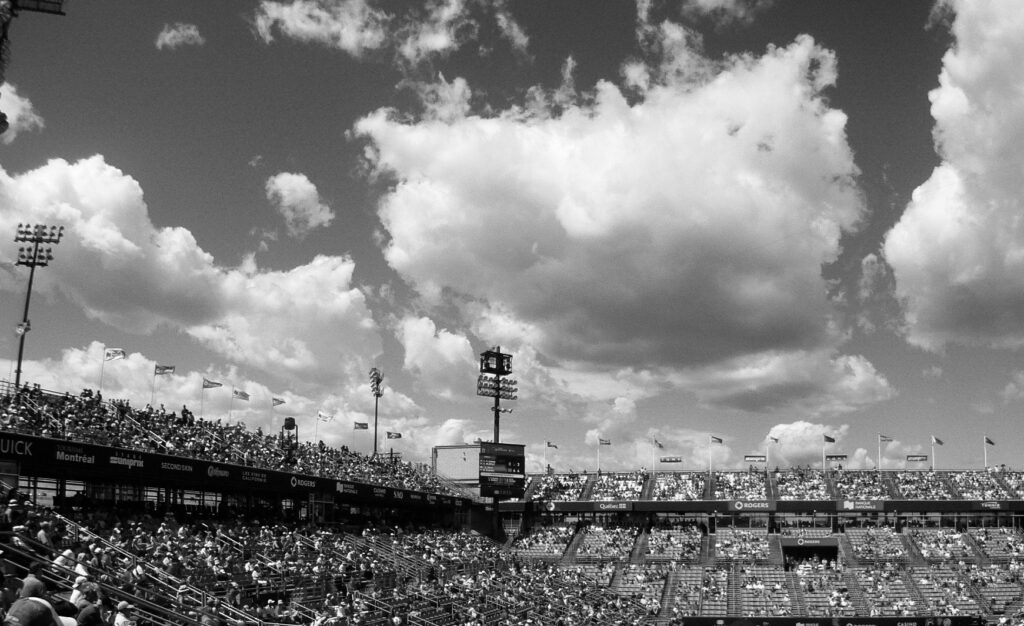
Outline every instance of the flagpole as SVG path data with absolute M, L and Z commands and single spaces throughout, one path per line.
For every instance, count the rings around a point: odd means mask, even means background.
M 205 382 L 205 378 L 202 384 L 201 382 L 201 419 L 205 418 L 204 417 L 204 412 L 205 390 L 206 387 Z
M 155 381 L 157 377 L 155 366 L 154 369 L 153 378 L 151 386 L 151 395 L 150 406 L 152 406 L 154 402 L 155 394 Z
M 767 479 L 769 472 L 770 461 L 769 456 L 770 444 L 771 440 L 770 438 L 766 440 L 765 468 L 766 478 Z
M 987 460 L 987 432 L 983 434 L 983 451 L 984 465 L 984 469 L 987 469 L 988 465 Z
M 877 469 L 880 473 L 882 464 L 881 453 L 881 433 L 877 433 L 877 438 L 878 454 L 877 458 L 878 460 L 877 465 Z
M 547 443 L 545 443 L 543 454 L 542 471 L 542 472 L 546 473 L 547 464 L 546 457 Z
M 825 447 L 827 444 L 823 442 L 822 449 L 822 468 L 823 474 L 826 470 L 825 463 Z
M 713 472 L 712 459 L 711 449 L 712 441 L 712 437 L 710 434 L 708 437 L 708 465 L 709 481 Z
M 934 473 L 935 469 L 935 446 L 934 437 L 932 437 L 931 450 L 931 469 Z
M 597 456 L 597 469 L 599 474 L 600 474 L 601 468 L 601 449 L 602 445 L 599 437 L 598 453 Z
M 99 380 L 98 391 L 99 394 L 102 395 L 103 380 L 104 374 L 104 370 L 106 359 L 106 351 L 105 344 L 103 344 L 100 352 L 101 354 L 101 368 Z
M 231 397 L 229 401 L 229 411 L 228 415 L 227 420 L 230 424 L 233 408 L 233 402 L 235 395 L 235 389 L 232 385 L 232 392 Z

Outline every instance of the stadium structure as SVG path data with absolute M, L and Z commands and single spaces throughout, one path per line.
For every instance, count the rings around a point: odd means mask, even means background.
M 89 391 L 74 394 L 8 386 L 0 390 L 0 474 L 7 505 L 0 522 L 6 597 L 15 597 L 29 569 L 38 573 L 58 613 L 75 615 L 70 596 L 84 585 L 95 585 L 108 616 L 131 604 L 135 624 L 415 624 L 420 625 L 617 624 L 943 626 L 989 623 L 1020 624 L 1024 618 L 1024 584 L 1020 576 L 1024 473 L 1016 471 L 851 470 L 790 468 L 737 471 L 646 471 L 532 475 L 519 497 L 498 501 L 478 496 L 425 466 L 294 440 L 287 432 L 267 433 L 221 422 L 107 401 Z

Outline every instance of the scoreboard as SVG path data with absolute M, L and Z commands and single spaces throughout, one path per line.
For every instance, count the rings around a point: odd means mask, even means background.
M 480 444 L 479 461 L 479 470 L 480 492 L 481 497 L 488 497 L 512 499 L 521 499 L 525 492 L 525 445 L 520 444 L 488 443 Z

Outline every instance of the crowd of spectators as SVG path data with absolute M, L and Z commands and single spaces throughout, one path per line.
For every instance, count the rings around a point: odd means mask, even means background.
M 984 527 L 982 528 L 971 528 L 969 532 L 974 540 L 986 557 L 998 563 L 1007 563 L 1012 565 L 1019 559 L 1024 559 L 1024 536 L 1018 530 L 1005 527 L 998 527 L 994 528 Z
M 968 543 L 964 533 L 958 530 L 949 528 L 910 529 L 910 536 L 924 558 L 929 561 L 938 562 L 958 561 L 973 557 L 973 551 Z
M 919 500 L 943 500 L 955 498 L 946 481 L 946 472 L 922 471 L 900 471 L 893 474 L 894 483 L 901 498 Z
M 912 570 L 914 584 L 927 604 L 930 613 L 940 615 L 976 615 L 980 614 L 980 609 L 970 590 L 969 583 L 948 567 L 941 566 L 928 568 L 916 567 Z
M 947 474 L 960 499 L 969 500 L 998 500 L 1007 499 L 1009 495 L 996 479 L 997 474 L 986 472 L 951 472 Z
M 807 467 L 798 466 L 793 468 L 782 470 L 776 468 L 773 474 L 778 500 L 829 500 L 834 499 L 829 489 L 824 472 Z
M 622 559 L 628 556 L 635 543 L 638 532 L 636 526 L 608 527 L 598 524 L 591 524 L 584 527 L 582 540 L 577 548 L 576 554 L 577 558 L 590 557 L 601 559 Z
M 787 569 L 796 573 L 801 594 L 804 599 L 808 615 L 829 617 L 838 616 L 853 616 L 857 611 L 851 596 L 849 586 L 844 576 L 841 563 L 834 559 L 824 559 L 818 556 L 808 558 L 800 559 L 789 559 L 786 565 Z
M 675 524 L 667 527 L 654 526 L 649 531 L 647 541 L 647 556 L 659 559 L 670 559 L 676 561 L 693 561 L 700 557 L 703 534 L 700 528 L 695 524 Z
M 890 560 L 906 561 L 906 550 L 903 545 L 898 534 L 890 526 L 876 526 L 878 527 L 854 528 L 847 528 L 845 532 L 850 541 L 854 555 L 859 560 L 877 561 Z
M 625 473 L 602 473 L 597 476 L 592 489 L 590 500 L 599 501 L 628 500 L 639 500 L 648 474 L 642 471 Z
M 856 577 L 864 596 L 870 616 L 913 616 L 918 615 L 921 608 L 913 598 L 903 577 L 904 571 L 894 563 L 886 562 L 870 568 L 856 568 Z
M 758 469 L 745 472 L 714 472 L 713 477 L 713 500 L 766 500 L 768 496 L 766 473 Z
M 105 401 L 100 394 L 87 390 L 76 396 L 69 393 L 57 395 L 26 387 L 21 394 L 6 394 L 0 398 L 0 428 L 49 438 L 58 437 L 77 441 L 282 471 L 287 471 L 446 495 L 465 495 L 430 472 L 412 463 L 398 461 L 384 455 L 374 457 L 351 451 L 345 446 L 339 448 L 328 446 L 321 442 L 296 442 L 284 439 L 278 434 L 264 434 L 261 429 L 251 430 L 240 422 L 232 424 L 220 419 L 203 419 L 184 406 L 179 411 L 167 410 L 164 406 L 136 409 L 126 400 Z
M 766 561 L 769 555 L 769 546 L 767 533 L 763 530 L 754 531 L 742 529 L 724 528 L 719 527 L 715 536 L 715 555 L 717 559 L 725 559 L 747 563 Z
M 581 496 L 589 478 L 587 474 L 544 474 L 533 477 L 531 486 L 527 490 L 530 501 L 572 501 L 579 500 Z
M 832 475 L 838 498 L 861 500 L 886 500 L 890 498 L 889 492 L 880 472 L 837 470 Z
M 688 472 L 677 472 L 669 473 L 659 472 L 656 477 L 653 499 L 659 501 L 692 501 L 705 499 L 706 485 L 706 473 Z
M 575 533 L 575 525 L 554 525 L 534 528 L 529 534 L 516 537 L 511 546 L 512 550 L 525 556 L 534 557 L 558 557 L 562 556 Z

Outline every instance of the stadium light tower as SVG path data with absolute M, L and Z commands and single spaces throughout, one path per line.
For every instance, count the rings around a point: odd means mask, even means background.
M 495 346 L 480 354 L 480 372 L 477 383 L 477 396 L 494 397 L 494 404 L 492 408 L 494 415 L 494 443 L 499 443 L 500 425 L 500 413 L 511 413 L 512 409 L 504 409 L 500 407 L 500 399 L 517 400 L 517 380 L 505 377 L 512 373 L 512 355 L 500 352 L 500 346 Z
M 371 391 L 375 399 L 374 416 L 374 433 L 373 456 L 376 457 L 378 450 L 378 406 L 380 397 L 383 395 L 383 376 L 381 372 L 378 368 L 374 367 L 370 371 L 370 383 Z
M 52 247 L 40 248 L 44 244 L 59 244 L 64 232 L 64 226 L 49 226 L 41 224 L 32 225 L 19 223 L 14 241 L 19 242 L 30 243 L 31 247 L 20 247 L 16 265 L 23 265 L 30 268 L 22 322 L 18 325 L 19 345 L 15 378 L 15 393 L 20 393 L 20 385 L 25 339 L 31 327 L 28 315 L 35 270 L 38 267 L 45 267 L 53 260 Z

